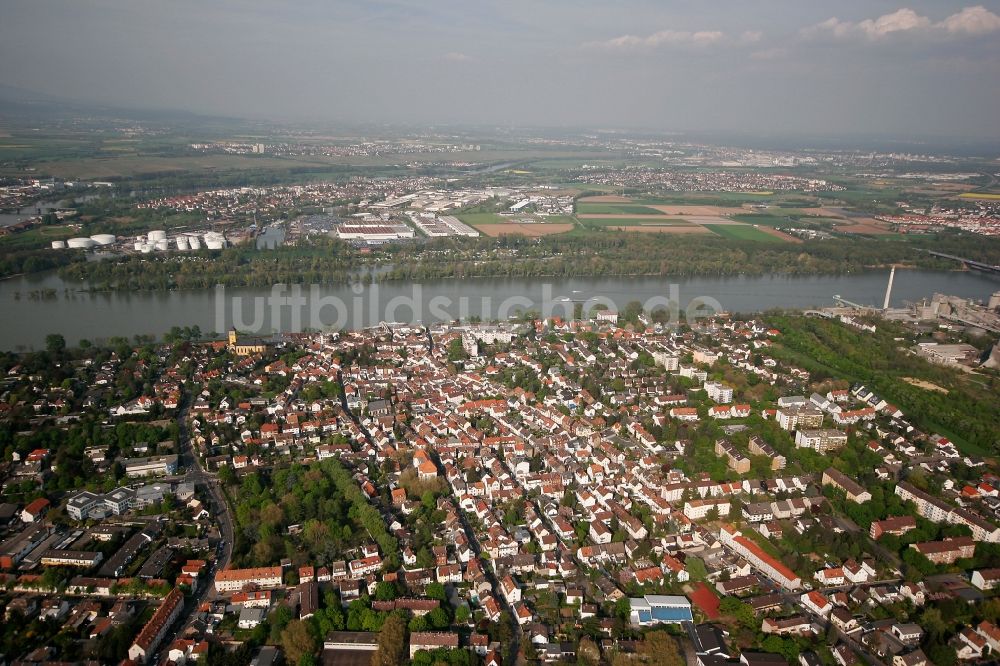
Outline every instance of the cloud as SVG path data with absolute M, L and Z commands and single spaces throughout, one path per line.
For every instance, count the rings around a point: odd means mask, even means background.
M 876 19 L 868 19 L 858 23 L 858 28 L 870 38 L 877 39 L 893 33 L 927 29 L 931 24 L 930 19 L 920 15 L 908 8 L 903 8 L 892 13 L 881 16 Z
M 603 41 L 587 42 L 586 47 L 621 51 L 651 49 L 663 46 L 694 46 L 703 47 L 721 43 L 726 40 L 726 35 L 720 31 L 688 31 L 662 30 L 646 36 L 639 36 L 628 34 Z
M 843 21 L 835 17 L 801 30 L 801 35 L 806 38 L 830 36 L 839 39 L 846 39 L 862 37 L 872 41 L 880 40 L 896 34 L 924 35 L 932 37 L 970 35 L 981 35 L 1000 31 L 1000 17 L 982 6 L 967 7 L 937 23 L 909 8 L 903 8 L 873 19 L 867 19 L 857 22 Z
M 1000 30 L 1000 16 L 988 10 L 982 6 L 967 7 L 943 20 L 938 26 L 953 34 L 966 34 L 977 35 L 986 34 Z

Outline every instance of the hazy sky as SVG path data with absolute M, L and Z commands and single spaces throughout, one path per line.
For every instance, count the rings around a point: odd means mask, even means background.
M 887 133 L 898 135 L 1000 136 L 1000 0 L 975 4 L 942 1 L 876 0 L 623 0 L 617 3 L 582 0 L 397 0 L 366 2 L 324 0 L 0 0 L 0 83 L 63 96 L 118 105 L 181 109 L 257 118 L 558 126 L 645 127 L 664 130 L 715 130 L 811 133 Z

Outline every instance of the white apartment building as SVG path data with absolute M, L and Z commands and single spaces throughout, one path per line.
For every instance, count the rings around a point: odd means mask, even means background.
M 731 403 L 733 399 L 733 389 L 725 384 L 717 382 L 706 382 L 704 385 L 708 398 L 719 404 L 724 404 Z

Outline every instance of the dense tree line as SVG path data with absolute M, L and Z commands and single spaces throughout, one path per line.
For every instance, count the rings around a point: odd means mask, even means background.
M 67 280 L 88 282 L 93 289 L 163 290 L 230 286 L 269 286 L 276 283 L 299 284 L 339 284 L 371 279 L 370 268 L 380 267 L 374 278 L 385 282 L 478 277 L 515 277 L 758 275 L 843 274 L 899 262 L 924 268 L 953 269 L 956 262 L 933 257 L 923 250 L 931 248 L 991 263 L 1000 263 L 1000 241 L 963 234 L 944 234 L 934 239 L 918 238 L 882 240 L 843 238 L 799 244 L 767 243 L 717 237 L 662 234 L 614 233 L 597 231 L 530 239 L 516 235 L 497 238 L 439 239 L 421 243 L 390 244 L 362 256 L 349 244 L 326 238 L 264 252 L 247 247 L 160 256 L 130 255 L 98 262 L 77 263 L 64 267 L 59 274 Z
M 72 250 L 54 251 L 48 248 L 38 248 L 34 249 L 11 249 L 4 252 L 0 256 L 0 278 L 23 274 L 27 274 L 64 267 L 76 263 L 84 261 L 84 253 Z

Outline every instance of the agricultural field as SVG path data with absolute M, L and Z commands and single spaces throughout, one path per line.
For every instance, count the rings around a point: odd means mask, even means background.
M 681 202 L 671 201 L 672 197 L 654 198 L 628 198 L 616 195 L 604 195 L 580 198 L 577 203 L 577 219 L 584 228 L 628 232 L 696 234 L 712 233 L 725 238 L 772 243 L 800 243 L 799 239 L 766 226 L 797 226 L 795 219 L 819 212 L 823 209 L 811 209 L 806 215 L 798 209 L 777 209 L 774 214 L 753 212 L 754 208 L 744 203 L 748 196 L 766 197 L 773 193 L 728 193 L 720 200 L 717 193 L 711 193 L 706 196 L 679 196 Z M 838 215 L 836 220 L 829 220 L 827 224 L 849 221 Z M 799 198 L 794 202 L 807 206 L 812 202 Z M 756 228 L 757 223 L 765 224 L 763 228 Z M 774 201 L 770 206 L 777 208 Z
M 576 207 L 576 213 L 583 215 L 610 214 L 617 215 L 655 215 L 659 213 L 656 209 L 641 205 L 621 203 L 593 203 L 589 202 L 584 202 L 578 203 Z
M 692 226 L 690 222 L 682 219 L 672 218 L 664 216 L 642 216 L 620 215 L 610 215 L 608 216 L 578 216 L 578 218 L 583 225 L 587 227 L 605 227 L 621 225 L 634 226 Z
M 655 204 L 650 206 L 652 208 L 663 214 L 714 218 L 726 218 L 746 211 L 743 207 L 704 205 Z
M 732 239 L 765 242 L 785 242 L 784 238 L 779 237 L 750 225 L 738 224 L 729 224 L 727 225 L 705 225 L 707 229 L 720 236 Z
M 1000 200 L 1000 193 L 988 193 L 966 192 L 958 195 L 958 198 L 977 200 Z
M 809 227 L 814 226 L 808 218 L 799 220 L 797 215 L 785 215 L 766 213 L 744 213 L 735 215 L 731 218 L 736 221 L 763 226 L 774 227 Z
M 488 237 L 496 237 L 511 234 L 518 234 L 530 237 L 539 237 L 565 233 L 574 229 L 574 225 L 569 223 L 522 224 L 511 222 L 498 224 L 484 223 L 475 225 L 476 229 Z
M 651 197 L 636 197 L 632 203 L 655 206 L 668 205 L 695 205 L 733 207 L 739 207 L 746 205 L 768 203 L 775 203 L 786 200 L 792 193 L 754 192 L 673 192 Z
M 488 224 L 502 224 L 507 223 L 508 219 L 496 213 L 488 212 L 473 212 L 471 213 L 461 213 L 456 215 L 462 222 L 469 225 L 477 228 L 481 225 Z
M 575 225 L 573 218 L 566 216 L 549 216 L 545 217 L 524 214 L 509 217 L 489 212 L 462 213 L 457 216 L 460 220 L 476 229 L 486 236 L 495 237 L 505 234 L 520 234 L 531 237 L 545 236 L 568 232 L 574 229 Z
M 647 233 L 693 234 L 706 234 L 711 233 L 706 227 L 692 224 L 671 225 L 667 224 L 643 224 L 645 225 L 623 226 L 610 226 L 605 228 L 611 231 Z
M 834 230 L 838 232 L 866 235 L 890 235 L 894 233 L 888 224 L 869 218 L 858 218 L 836 226 Z

